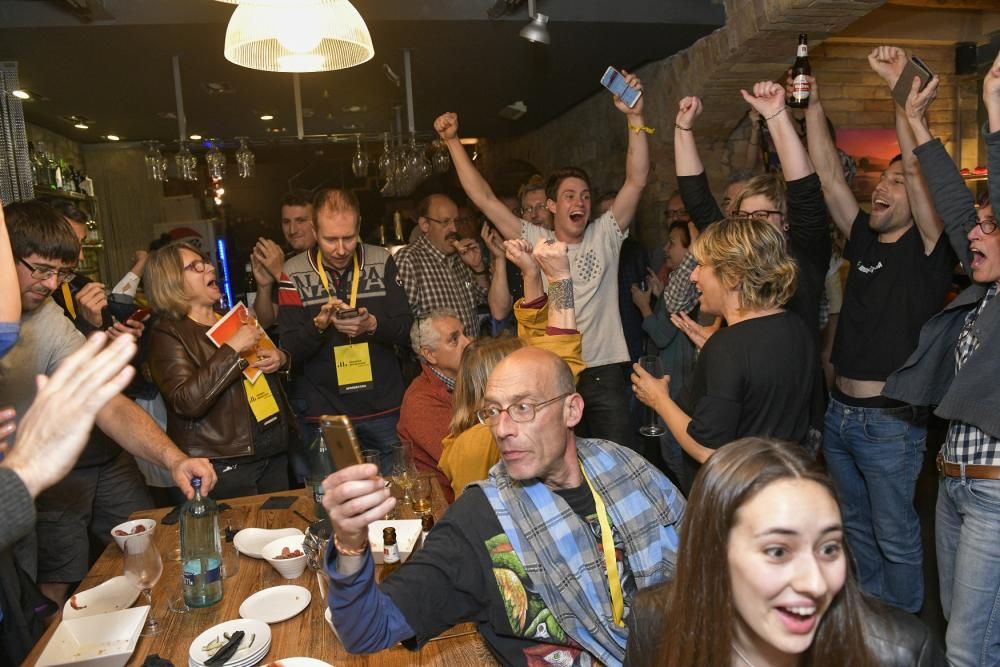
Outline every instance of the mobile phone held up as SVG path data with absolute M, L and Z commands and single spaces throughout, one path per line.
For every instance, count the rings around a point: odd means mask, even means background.
M 908 97 L 915 77 L 920 78 L 919 91 L 923 91 L 934 75 L 928 66 L 916 56 L 911 56 L 908 60 L 893 89 L 892 94 L 896 102 L 900 107 L 905 108 Z
M 628 85 L 624 76 L 617 70 L 613 67 L 608 67 L 601 79 L 601 84 L 611 92 L 620 98 L 625 105 L 630 108 L 634 108 L 643 92 Z
M 343 415 L 324 415 L 319 419 L 323 436 L 334 470 L 340 470 L 347 467 L 363 463 L 363 459 L 356 433 L 348 417 Z

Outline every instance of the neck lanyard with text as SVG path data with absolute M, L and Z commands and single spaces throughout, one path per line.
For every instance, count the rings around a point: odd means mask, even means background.
M 616 561 L 612 530 L 605 505 L 601 497 L 596 491 L 585 471 L 581 465 L 581 470 L 595 501 L 596 512 L 601 529 L 602 548 L 607 574 L 614 621 L 618 627 L 623 627 L 624 601 L 620 578 Z
M 349 307 L 354 308 L 356 303 L 360 274 L 357 256 L 357 251 L 352 255 L 353 263 L 351 290 L 349 300 Z M 323 263 L 322 252 L 318 248 L 316 260 L 317 270 L 324 288 L 327 292 L 328 296 L 332 298 L 333 294 L 330 289 L 329 282 Z

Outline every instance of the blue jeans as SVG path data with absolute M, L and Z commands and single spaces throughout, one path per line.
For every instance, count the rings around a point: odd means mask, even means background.
M 352 420 L 353 425 L 361 446 L 362 450 L 373 450 L 380 453 L 380 470 L 382 475 L 389 475 L 391 466 L 390 455 L 392 446 L 400 441 L 396 428 L 399 418 L 399 410 L 387 414 L 363 420 Z
M 948 622 L 946 638 L 948 663 L 953 667 L 990 667 L 1000 664 L 1000 630 L 997 626 L 1000 621 L 1000 481 L 946 477 L 940 480 L 936 512 L 936 541 L 942 609 Z
M 926 436 L 926 411 L 909 406 L 894 408 L 864 408 L 845 405 L 831 397 L 825 420 L 823 451 L 828 470 L 838 493 L 847 540 L 856 562 L 860 586 L 867 593 L 911 613 L 919 612 L 923 601 L 922 551 L 920 524 L 913 502 L 916 482 L 922 465 Z

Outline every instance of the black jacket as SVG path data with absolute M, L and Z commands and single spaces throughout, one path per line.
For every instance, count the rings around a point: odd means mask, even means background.
M 877 663 L 882 667 L 946 667 L 945 657 L 935 638 L 924 624 L 914 616 L 867 598 L 861 622 L 868 632 L 866 639 Z M 630 631 L 625 661 L 631 667 L 663 667 L 662 648 L 666 643 L 678 639 L 665 631 L 666 591 L 671 584 L 667 582 L 641 591 L 633 597 L 628 622 Z M 670 667 L 717 667 L 708 665 Z

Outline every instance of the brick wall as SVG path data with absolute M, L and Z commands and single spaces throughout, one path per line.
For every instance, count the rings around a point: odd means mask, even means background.
M 886 0 L 726 0 L 727 24 L 671 58 L 644 66 L 638 73 L 646 88 L 646 123 L 658 128 L 651 140 L 652 173 L 640 211 L 643 237 L 653 244 L 662 236 L 660 226 L 662 204 L 676 186 L 673 170 L 673 124 L 678 100 L 687 95 L 701 96 L 706 109 L 696 125 L 699 148 L 713 187 L 720 190 L 731 169 L 742 165 L 749 133 L 746 109 L 738 90 L 764 78 L 780 79 L 793 59 L 798 33 L 810 34 L 812 68 L 820 80 L 824 105 L 837 127 L 892 127 L 892 102 L 884 85 L 869 68 L 865 59 L 872 44 L 830 39 L 853 22 L 881 6 Z M 624 177 L 624 160 L 627 132 L 622 115 L 616 111 L 606 93 L 598 93 L 536 131 L 511 141 L 479 146 L 488 178 L 508 160 L 521 159 L 533 164 L 542 174 L 567 163 L 587 169 L 599 191 L 619 187 Z M 954 150 L 956 121 L 961 118 L 963 166 L 976 166 L 976 80 L 954 76 L 953 46 L 939 44 L 906 45 L 942 77 L 942 86 L 931 113 L 932 130 Z

